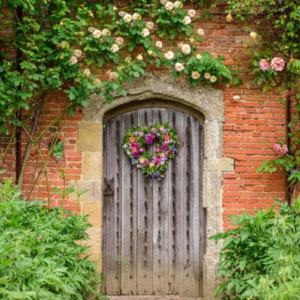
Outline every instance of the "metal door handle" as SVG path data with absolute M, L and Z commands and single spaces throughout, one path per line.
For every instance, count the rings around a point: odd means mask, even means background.
M 104 180 L 103 193 L 104 196 L 113 196 L 114 194 L 114 178 L 109 179 L 105 178 Z

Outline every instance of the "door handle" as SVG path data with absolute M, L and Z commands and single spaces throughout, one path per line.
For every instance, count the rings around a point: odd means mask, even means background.
M 103 195 L 107 197 L 110 197 L 114 195 L 114 178 L 109 179 L 105 178 L 104 178 Z

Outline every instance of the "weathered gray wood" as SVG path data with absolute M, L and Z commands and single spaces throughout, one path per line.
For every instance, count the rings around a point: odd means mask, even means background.
M 152 242 L 153 230 L 153 192 L 152 194 L 153 187 L 151 178 L 146 178 L 141 171 L 138 171 L 138 185 L 137 189 L 138 197 L 138 233 L 137 258 L 138 256 L 137 280 L 138 294 L 143 295 L 151 295 L 153 292 L 153 282 L 152 278 L 153 274 L 153 246 Z M 152 110 L 146 109 L 141 109 L 138 113 L 138 126 L 148 126 L 153 123 Z
M 104 274 L 106 278 L 106 290 L 109 295 L 120 294 L 126 295 L 175 294 L 190 297 L 198 297 L 202 295 L 201 289 L 202 281 L 202 260 L 204 249 L 204 242 L 205 223 L 202 206 L 202 173 L 203 131 L 197 119 L 182 112 L 174 109 L 158 108 L 144 108 L 119 115 L 108 122 L 106 132 L 106 141 L 104 150 L 106 163 L 104 171 L 106 178 L 114 178 L 114 191 L 113 204 L 104 200 L 104 231 L 103 236 Z M 156 122 L 166 122 L 176 129 L 180 142 L 180 146 L 175 160 L 169 162 L 169 167 L 165 175 L 165 179 L 161 181 L 145 178 L 141 171 L 131 165 L 127 155 L 123 151 L 121 142 L 126 131 L 133 126 L 151 125 Z M 148 151 L 155 150 L 153 145 Z
M 169 294 L 168 271 L 169 229 L 169 195 L 168 191 L 169 181 L 168 171 L 163 175 L 167 176 L 162 180 L 153 180 L 153 253 L 153 286 L 155 286 L 155 294 Z M 156 108 L 153 111 L 153 123 L 168 123 L 168 110 Z
M 177 155 L 175 160 L 170 161 L 169 172 L 170 179 L 169 190 L 169 197 L 170 201 L 169 212 L 169 225 L 170 229 L 169 238 L 169 276 L 170 294 L 176 294 L 183 295 L 183 228 L 182 224 L 183 220 L 183 182 L 182 177 L 186 156 L 184 135 L 185 137 L 184 126 L 184 115 L 180 112 L 171 110 L 169 113 L 169 123 L 176 131 L 180 139 L 180 144 L 177 150 Z
M 120 209 L 118 206 L 120 201 L 119 196 L 119 183 L 120 161 L 121 146 L 119 142 L 118 131 L 120 124 L 120 120 L 114 120 L 109 123 L 105 131 L 106 139 L 106 178 L 109 180 L 113 180 L 114 184 L 114 195 L 108 197 L 104 195 L 103 199 L 104 203 L 104 214 L 105 218 L 104 221 L 105 225 L 104 230 L 104 246 L 103 250 L 104 256 L 104 273 L 106 277 L 105 286 L 106 293 L 112 295 L 120 293 L 120 271 L 118 262 L 118 258 L 120 254 L 120 228 L 119 213 Z
M 121 286 L 122 294 L 126 295 L 131 294 L 136 294 L 137 290 L 136 279 L 137 271 L 136 273 L 137 261 L 137 208 L 137 168 L 131 164 L 126 154 L 122 153 L 122 192 L 121 190 L 122 197 L 122 226 L 121 255 L 122 263 L 121 267 L 122 271 L 121 278 Z M 122 133 L 125 133 L 130 128 L 137 124 L 137 111 L 133 111 L 125 114 L 122 117 Z M 124 134 L 122 134 L 121 140 L 122 139 Z
M 188 116 L 186 120 L 187 150 L 187 155 L 186 184 L 186 193 L 187 197 L 186 202 L 186 232 L 185 236 L 186 254 L 186 260 L 184 276 L 184 295 L 195 297 L 199 296 L 200 286 L 199 288 L 200 272 L 199 268 L 200 262 L 200 231 L 199 233 L 200 225 L 200 191 L 198 187 L 200 184 L 200 172 L 201 164 L 199 160 L 199 147 L 200 143 L 198 130 L 199 128 L 197 120 L 193 119 L 192 117 Z

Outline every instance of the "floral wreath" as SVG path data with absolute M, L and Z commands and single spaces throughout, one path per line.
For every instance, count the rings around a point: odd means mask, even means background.
M 179 145 L 178 137 L 174 129 L 165 123 L 156 123 L 146 127 L 133 127 L 126 132 L 123 142 L 123 148 L 125 152 L 131 160 L 131 164 L 136 166 L 141 169 L 144 174 L 148 177 L 152 177 L 154 179 L 159 179 L 164 178 L 164 173 L 168 167 L 168 160 L 175 158 L 177 149 Z M 151 145 L 155 143 L 155 147 L 153 155 L 150 154 L 146 151 L 146 147 Z

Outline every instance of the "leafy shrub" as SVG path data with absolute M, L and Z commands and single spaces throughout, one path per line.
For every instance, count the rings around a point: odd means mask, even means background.
M 290 300 L 300 299 L 300 200 L 295 200 L 293 207 L 280 203 L 279 212 L 277 212 L 273 209 L 266 211 L 258 211 L 255 217 L 246 213 L 242 215 L 234 217 L 234 223 L 237 227 L 226 232 L 217 234 L 211 238 L 216 241 L 225 240 L 221 251 L 218 272 L 218 276 L 222 277 L 223 281 L 219 285 L 215 291 L 215 296 L 222 295 L 222 300 L 229 299 L 235 299 Z
M 0 300 L 23 300 L 27 299 L 46 300 L 50 299 L 61 300 L 82 300 L 95 293 L 95 287 L 99 281 L 94 264 L 88 260 L 84 253 L 87 247 L 80 245 L 76 242 L 87 238 L 86 230 L 89 226 L 85 216 L 74 215 L 62 209 L 48 209 L 40 203 L 21 200 L 19 190 L 9 182 L 0 185 Z

